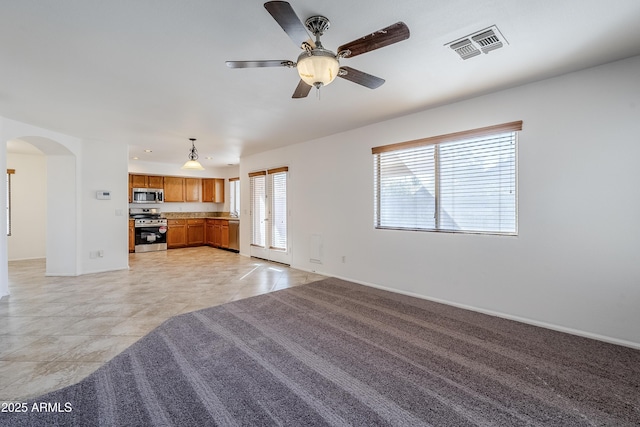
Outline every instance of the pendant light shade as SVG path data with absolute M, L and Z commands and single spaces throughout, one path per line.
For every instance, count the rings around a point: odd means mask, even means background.
M 190 138 L 191 143 L 192 141 L 192 146 L 188 157 L 189 159 L 180 169 L 195 170 L 204 170 L 204 168 L 197 160 L 199 156 L 195 147 L 195 138 Z

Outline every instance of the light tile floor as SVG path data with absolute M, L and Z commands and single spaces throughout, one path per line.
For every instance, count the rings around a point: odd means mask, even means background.
M 9 261 L 9 287 L 11 295 L 0 300 L 0 401 L 19 401 L 78 382 L 168 318 L 174 315 L 323 279 L 323 276 L 209 247 L 200 247 L 129 255 L 130 270 L 71 277 L 45 277 L 45 260 Z

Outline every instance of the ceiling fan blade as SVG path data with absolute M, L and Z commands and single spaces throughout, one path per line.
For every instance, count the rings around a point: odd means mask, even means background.
M 285 1 L 269 1 L 264 4 L 264 6 L 271 15 L 278 23 L 296 45 L 301 48 L 304 43 L 308 43 L 311 47 L 315 47 L 315 45 L 308 33 L 304 24 L 302 23 L 289 3 Z
M 342 67 L 340 68 L 348 73 L 344 74 L 339 74 L 339 77 L 361 85 L 371 89 L 375 89 L 385 83 L 384 79 L 377 77 L 349 67 Z
M 302 80 L 300 80 L 300 81 L 294 92 L 292 96 L 292 98 L 303 98 L 307 97 L 312 87 L 306 83 Z
M 403 22 L 399 22 L 341 46 L 338 49 L 338 53 L 349 50 L 351 53 L 343 57 L 349 58 L 381 48 L 407 39 L 409 38 L 410 34 L 408 27 Z
M 254 61 L 226 61 L 226 65 L 230 68 L 246 68 L 269 67 L 280 67 L 278 66 L 287 67 L 292 67 L 295 65 L 292 61 L 286 60 L 256 60 Z

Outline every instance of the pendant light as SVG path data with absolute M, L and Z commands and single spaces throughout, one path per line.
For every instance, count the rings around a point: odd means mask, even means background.
M 190 138 L 192 145 L 189 155 L 189 159 L 180 169 L 197 170 L 204 170 L 204 168 L 197 160 L 199 156 L 195 147 L 195 138 Z

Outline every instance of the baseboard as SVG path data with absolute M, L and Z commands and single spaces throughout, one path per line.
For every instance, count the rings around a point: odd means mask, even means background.
M 102 269 L 90 270 L 84 271 L 78 274 L 78 276 L 92 274 L 120 271 L 125 270 L 129 270 L 129 266 L 128 264 L 125 266 L 106 269 Z
M 301 270 L 336 278 L 370 287 L 400 294 L 431 301 L 451 306 L 523 323 L 573 335 L 596 340 L 608 343 L 632 348 L 640 350 L 640 343 L 611 337 L 590 332 L 527 318 L 459 303 L 454 302 L 443 299 L 431 297 L 411 292 L 400 290 L 350 278 L 328 274 L 313 270 L 294 267 Z
M 41 257 L 32 257 L 24 258 L 8 259 L 8 262 L 18 261 L 22 261 L 35 260 L 46 259 L 46 257 L 39 256 Z

